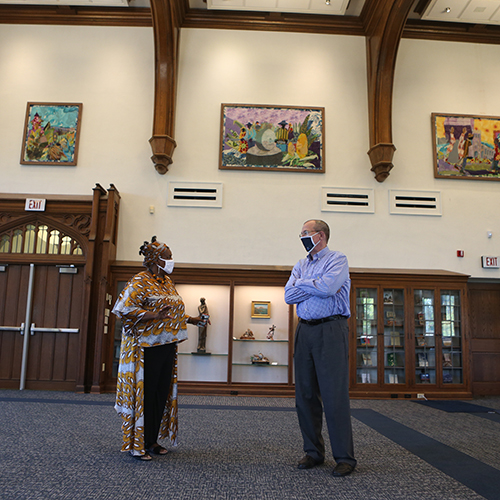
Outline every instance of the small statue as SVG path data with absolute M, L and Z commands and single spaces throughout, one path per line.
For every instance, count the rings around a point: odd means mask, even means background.
M 206 299 L 202 297 L 200 300 L 200 305 L 198 308 L 199 316 L 203 319 L 197 324 L 198 328 L 198 343 L 197 352 L 206 352 L 206 340 L 207 334 L 208 324 L 211 324 L 209 318 L 210 317 L 208 307 L 206 303 Z
M 267 339 L 270 340 L 274 340 L 274 337 L 276 326 L 274 325 L 273 324 L 271 328 L 270 326 L 269 332 L 267 334 Z
M 249 329 L 247 329 L 242 335 L 240 338 L 240 339 L 245 340 L 255 340 L 255 338 L 253 332 Z
M 257 354 L 253 354 L 255 355 L 251 356 L 251 360 L 252 364 L 269 364 L 269 359 L 266 357 L 261 353 Z

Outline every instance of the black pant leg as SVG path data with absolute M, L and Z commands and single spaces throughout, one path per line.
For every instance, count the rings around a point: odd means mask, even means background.
M 171 384 L 172 373 L 176 350 L 176 343 L 144 348 L 144 440 L 146 449 L 156 443 Z
M 303 446 L 304 452 L 313 458 L 318 461 L 324 460 L 325 450 L 324 440 L 322 434 L 323 407 L 316 373 L 316 369 L 312 354 L 312 349 L 313 339 L 311 335 L 313 331 L 312 327 L 299 323 L 295 336 L 294 366 L 295 370 L 295 389 L 296 409 L 303 440 Z

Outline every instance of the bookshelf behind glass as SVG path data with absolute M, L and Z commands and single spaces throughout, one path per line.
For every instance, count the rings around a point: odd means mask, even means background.
M 388 288 L 384 288 L 383 293 L 384 353 L 384 384 L 406 384 L 405 367 L 405 318 L 404 289 Z
M 435 326 L 435 295 L 434 290 L 426 289 L 414 289 L 414 308 L 415 334 L 414 338 L 415 342 L 415 382 L 417 385 L 422 384 L 436 384 L 436 359 Z
M 443 384 L 463 384 L 463 364 L 462 333 L 460 303 L 460 290 L 441 290 L 441 322 L 442 344 L 442 380 Z
M 377 364 L 377 342 L 378 338 L 377 323 L 377 288 L 358 288 L 356 292 L 356 379 L 357 383 L 366 384 L 376 384 L 378 381 Z

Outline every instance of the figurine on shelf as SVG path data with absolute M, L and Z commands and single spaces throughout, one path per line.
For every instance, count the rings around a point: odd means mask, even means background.
M 202 297 L 200 300 L 200 305 L 198 308 L 199 315 L 202 320 L 197 324 L 198 328 L 198 344 L 197 351 L 202 353 L 206 352 L 206 341 L 208 325 L 210 323 L 209 316 L 210 318 L 208 307 L 206 303 L 206 299 Z
M 253 332 L 249 329 L 247 329 L 240 338 L 240 339 L 245 340 L 255 340 L 255 338 Z
M 274 325 L 273 324 L 271 328 L 270 326 L 269 332 L 267 334 L 267 339 L 270 340 L 274 340 L 274 337 L 276 326 Z
M 269 364 L 269 359 L 266 357 L 261 353 L 257 354 L 253 354 L 255 355 L 251 356 L 251 360 L 252 364 Z

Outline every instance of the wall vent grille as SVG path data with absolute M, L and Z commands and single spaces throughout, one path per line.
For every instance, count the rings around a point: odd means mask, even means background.
M 360 213 L 374 213 L 374 189 L 344 188 L 322 187 L 322 211 Z
M 389 190 L 389 210 L 391 214 L 415 215 L 438 216 L 442 216 L 441 197 L 441 193 L 437 191 L 417 191 L 395 190 Z
M 199 182 L 195 183 L 189 182 L 178 182 L 172 181 L 168 183 L 168 195 L 167 206 L 197 207 L 201 207 L 222 208 L 222 203 L 223 183 L 211 183 Z

